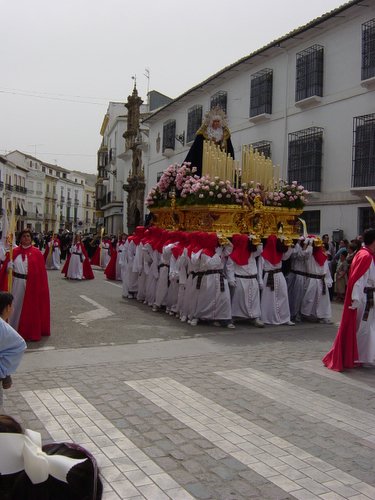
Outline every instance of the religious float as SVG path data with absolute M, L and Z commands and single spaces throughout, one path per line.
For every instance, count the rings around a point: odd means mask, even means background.
M 197 176 L 195 168 L 187 163 L 171 165 L 166 169 L 155 187 L 151 189 L 146 200 L 146 204 L 152 215 L 152 224 L 167 230 L 198 231 L 214 232 L 226 239 L 236 233 L 246 233 L 259 239 L 266 238 L 271 234 L 282 234 L 286 244 L 290 244 L 301 235 L 301 225 L 299 217 L 307 200 L 308 191 L 296 181 L 288 183 L 280 178 L 280 166 L 273 165 L 272 160 L 259 153 L 251 147 L 243 146 L 242 151 L 242 161 L 235 160 L 211 142 L 205 141 L 203 148 L 202 177 Z

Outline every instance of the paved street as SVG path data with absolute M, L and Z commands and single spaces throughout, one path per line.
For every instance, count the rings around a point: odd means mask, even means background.
M 37 344 L 31 344 L 14 379 L 14 385 L 6 394 L 5 409 L 28 427 L 41 431 L 45 440 L 74 440 L 91 450 L 98 459 L 105 487 L 104 499 L 202 499 L 225 500 L 266 499 L 375 499 L 375 369 L 366 368 L 340 374 L 324 369 L 320 360 L 330 347 L 338 327 L 331 325 L 304 324 L 293 327 L 272 327 L 257 329 L 242 322 L 233 331 L 200 324 L 194 328 L 162 313 L 154 313 L 145 305 L 122 298 L 119 284 L 104 281 L 102 271 L 95 271 L 96 280 L 88 282 L 73 282 L 62 279 L 62 274 L 50 271 L 49 275 L 52 303 L 52 337 Z M 334 319 L 338 321 L 341 309 L 334 304 Z

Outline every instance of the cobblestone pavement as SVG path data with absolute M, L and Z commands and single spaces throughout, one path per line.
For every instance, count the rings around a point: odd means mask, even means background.
M 73 282 L 62 279 L 60 273 L 49 272 L 52 306 L 52 336 L 38 343 L 30 344 L 9 391 L 5 391 L 4 410 L 18 419 L 24 426 L 41 432 L 45 441 L 58 440 L 75 441 L 90 449 L 98 459 L 105 488 L 104 499 L 201 499 L 224 500 L 266 499 L 375 499 L 375 369 L 365 368 L 339 374 L 322 367 L 321 359 L 332 343 L 337 327 L 333 325 L 304 324 L 259 329 L 238 322 L 234 331 L 202 324 L 194 328 L 163 313 L 152 313 L 147 306 L 121 298 L 121 286 L 117 283 L 105 282 L 101 271 L 95 271 L 96 280 L 89 282 Z M 333 321 L 339 321 L 342 306 L 333 303 Z
M 110 346 L 28 352 L 14 380 L 14 387 L 6 393 L 5 410 L 28 427 L 41 432 L 45 440 L 74 440 L 91 450 L 98 459 L 105 488 L 104 499 L 199 499 L 232 500 L 259 499 L 344 499 L 361 500 L 375 497 L 375 369 L 365 368 L 339 374 L 325 369 L 319 361 L 330 346 L 336 330 L 335 326 L 303 325 L 292 330 L 272 329 L 225 332 L 219 330 L 206 337 Z

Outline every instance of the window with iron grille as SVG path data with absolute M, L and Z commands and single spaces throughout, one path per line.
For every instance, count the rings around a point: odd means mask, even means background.
M 162 151 L 163 153 L 166 149 L 170 149 L 174 150 L 175 148 L 176 123 L 176 121 L 174 120 L 169 120 L 163 124 L 163 140 Z
M 187 136 L 186 143 L 193 141 L 196 133 L 202 123 L 202 111 L 203 109 L 201 105 L 197 105 L 188 109 L 188 115 L 187 132 Z
M 265 157 L 270 158 L 271 156 L 271 143 L 268 141 L 261 141 L 257 142 L 250 144 L 254 150 L 257 150 L 260 154 L 264 154 Z
M 373 19 L 363 24 L 362 25 L 362 56 L 361 75 L 361 79 L 364 80 L 375 76 L 375 19 Z
M 360 187 L 375 186 L 375 113 L 353 118 L 353 152 L 352 187 Z
M 210 109 L 217 108 L 217 107 L 221 109 L 226 113 L 227 111 L 227 92 L 225 91 L 219 91 L 211 97 L 210 102 Z
M 264 113 L 271 114 L 272 112 L 272 97 L 273 75 L 273 69 L 264 69 L 251 76 L 250 91 L 250 117 L 256 116 Z
M 297 102 L 312 96 L 323 96 L 323 73 L 324 49 L 321 45 L 314 45 L 309 48 L 296 54 L 296 85 L 295 100 Z
M 371 228 L 375 228 L 375 214 L 372 208 L 373 207 L 364 207 L 358 209 L 358 220 L 359 234 L 363 234 L 363 232 L 367 229 Z
M 306 227 L 308 228 L 308 232 L 312 234 L 320 234 L 320 210 L 312 210 L 310 211 L 303 212 L 303 213 L 301 217 L 306 223 Z
M 317 127 L 312 127 L 303 130 L 288 134 L 288 178 L 290 182 L 295 180 L 304 186 L 306 190 L 319 192 L 321 189 L 322 151 L 323 139 L 323 128 Z

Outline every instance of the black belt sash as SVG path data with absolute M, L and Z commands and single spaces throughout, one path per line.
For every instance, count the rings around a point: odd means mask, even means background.
M 72 254 L 77 255 L 81 256 L 80 257 L 81 264 L 83 261 L 83 257 L 82 253 L 78 252 L 72 252 Z
M 291 270 L 291 272 L 297 275 L 303 276 L 306 277 L 308 276 L 306 272 L 299 271 L 295 270 Z
M 237 274 L 233 275 L 237 278 L 246 279 L 255 279 L 257 278 L 257 274 L 251 275 L 242 275 Z
M 224 292 L 225 289 L 224 284 L 224 275 L 222 270 L 210 270 L 208 271 L 199 272 L 193 273 L 193 274 L 198 277 L 197 283 L 196 285 L 196 289 L 200 290 L 202 280 L 205 275 L 219 274 L 220 276 L 220 292 Z
M 162 268 L 163 267 L 167 267 L 167 268 L 171 267 L 167 264 L 163 263 L 158 265 L 158 269 Z
M 23 279 L 27 280 L 27 274 L 23 274 L 13 271 L 13 277 L 21 279 Z
M 319 279 L 322 280 L 322 284 L 323 288 L 322 293 L 324 295 L 326 294 L 326 290 L 325 275 L 320 275 L 316 274 L 306 273 L 306 277 L 315 279 Z
M 364 287 L 364 292 L 366 296 L 366 303 L 365 310 L 363 316 L 363 321 L 367 321 L 369 315 L 370 309 L 374 307 L 374 295 L 375 288 L 373 287 Z
M 162 263 L 158 265 L 158 270 L 159 270 L 163 267 L 167 267 L 169 270 L 170 266 L 170 265 L 163 263 Z M 170 285 L 169 272 L 168 275 L 168 288 Z
M 271 270 L 267 271 L 263 270 L 263 279 L 266 273 L 268 273 L 267 278 L 266 286 L 270 288 L 273 292 L 274 290 L 274 274 L 281 273 L 282 273 L 282 269 L 281 268 L 279 269 Z

